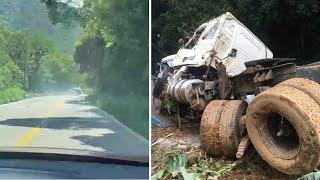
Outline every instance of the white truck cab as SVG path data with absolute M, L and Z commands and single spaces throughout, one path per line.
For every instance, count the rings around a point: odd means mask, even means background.
M 213 52 L 215 55 L 215 59 L 221 62 L 225 65 L 228 76 L 233 77 L 243 72 L 246 68 L 244 63 L 248 61 L 256 60 L 258 59 L 273 58 L 273 54 L 267 46 L 262 42 L 247 28 L 230 13 L 226 12 L 220 16 L 213 19 L 199 26 L 196 30 L 191 38 L 177 53 L 178 54 L 168 56 L 162 59 L 163 63 L 165 61 L 169 66 L 178 68 L 182 66 L 189 66 L 198 67 L 204 65 L 215 67 L 215 61 L 210 56 Z

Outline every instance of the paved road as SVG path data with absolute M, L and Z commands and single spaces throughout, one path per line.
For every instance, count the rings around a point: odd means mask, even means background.
M 111 116 L 97 108 L 89 105 L 83 100 L 81 96 L 64 94 L 66 95 L 50 95 L 32 98 L 4 105 L 0 105 L 0 146 L 21 147 L 40 147 L 59 148 L 76 149 L 98 151 L 105 151 L 129 155 L 148 155 L 148 144 L 147 140 L 133 132 Z

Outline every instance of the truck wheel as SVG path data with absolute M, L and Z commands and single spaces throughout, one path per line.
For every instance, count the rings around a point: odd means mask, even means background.
M 206 108 L 202 116 L 200 128 L 200 138 L 202 147 L 206 152 L 207 154 L 215 156 L 222 156 L 230 158 L 234 158 L 238 147 L 240 138 L 239 121 L 241 117 L 245 112 L 247 106 L 245 102 L 236 100 L 230 101 L 221 100 L 219 101 L 212 101 Z
M 320 94 L 320 85 L 317 83 L 311 80 L 303 78 L 293 78 L 288 80 L 287 80 L 277 85 L 278 86 L 288 86 L 293 87 L 302 91 L 306 93 L 312 98 L 316 101 L 319 102 L 320 102 L 320 98 L 319 100 Z
M 219 139 L 221 143 L 221 151 L 223 156 L 226 157 L 231 158 L 235 158 L 240 141 L 241 138 L 239 125 L 240 119 L 245 113 L 246 112 L 247 104 L 245 101 L 237 100 L 232 100 L 225 103 L 221 113 L 219 127 Z
M 263 92 L 256 97 L 248 107 L 246 117 L 246 126 L 251 141 L 257 151 L 265 161 L 275 168 L 287 174 L 297 175 L 307 173 L 312 171 L 319 165 L 320 155 L 320 100 L 320 85 L 310 80 L 295 78 L 283 82 L 274 87 Z
M 208 155 L 217 156 L 221 154 L 220 150 L 219 139 L 219 127 L 220 117 L 222 109 L 222 104 L 226 102 L 226 100 L 212 100 L 206 107 L 202 115 L 202 117 L 200 125 L 200 139 L 202 148 L 203 148 Z

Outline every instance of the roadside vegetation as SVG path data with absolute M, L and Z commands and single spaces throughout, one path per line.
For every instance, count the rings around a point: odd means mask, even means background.
M 81 87 L 86 94 L 89 101 L 110 113 L 129 127 L 146 137 L 148 136 L 148 0 L 128 0 L 124 1 L 110 0 L 106 1 L 92 0 L 62 2 L 58 0 L 36 0 L 32 1 L 24 0 L 15 1 L 4 0 L 0 8 L 1 23 L 0 29 L 0 103 L 7 103 L 24 98 L 27 94 L 66 89 L 73 87 Z
M 0 34 L 0 104 L 19 100 L 25 97 L 28 93 L 41 92 L 54 88 L 70 87 L 74 84 L 80 83 L 82 79 L 80 74 L 76 72 L 76 65 L 71 56 L 56 49 L 50 41 L 41 36 L 29 35 L 23 32 L 15 30 L 9 26 L 7 22 L 1 19 Z
M 84 0 L 82 8 L 74 8 L 54 0 L 43 0 L 47 7 L 52 21 L 57 24 L 67 27 L 73 24 L 73 22 L 78 22 L 82 25 L 83 30 L 75 45 L 74 60 L 80 67 L 79 72 L 87 75 L 87 79 L 86 83 L 91 90 L 87 98 L 91 102 L 114 116 L 129 127 L 146 137 L 148 136 L 148 50 L 148 0 L 126 0 L 122 1 L 114 0 L 103 1 L 97 0 Z
M 91 95 L 93 102 L 113 115 L 127 125 L 147 138 L 149 130 L 148 111 L 149 74 L 148 37 L 148 1 L 144 0 L 132 0 L 120 1 L 116 0 L 100 1 L 95 0 L 93 1 L 85 1 L 84 7 L 90 12 L 88 16 L 83 19 L 85 23 L 83 36 L 77 46 L 75 56 L 76 62 L 82 65 L 84 71 L 91 74 L 89 81 L 93 82 L 94 91 Z M 90 49 L 97 48 L 96 54 L 90 54 L 87 57 L 82 55 L 81 48 Z M 93 45 L 89 43 L 94 39 L 97 44 Z M 95 99 L 99 99 L 102 98 L 98 103 Z M 101 56 L 95 59 L 95 55 Z
M 117 118 L 129 127 L 146 137 L 148 136 L 148 0 L 127 0 L 123 1 L 113 0 L 104 1 L 96 0 L 74 0 L 65 2 L 58 0 L 4 0 L 0 6 L 0 15 L 1 19 L 0 29 L 0 104 L 14 101 L 24 98 L 27 94 L 66 89 L 73 87 L 80 87 L 88 95 L 87 100 L 101 108 Z
M 106 1 L 94 0 L 74 0 L 70 1 L 50 0 L 4 0 L 0 6 L 1 27 L 0 38 L 0 103 L 12 102 L 23 98 L 29 94 L 56 90 L 63 90 L 73 87 L 80 87 L 88 95 L 87 100 L 106 111 L 143 136 L 148 137 L 148 0 L 127 0 L 123 1 L 111 0 Z

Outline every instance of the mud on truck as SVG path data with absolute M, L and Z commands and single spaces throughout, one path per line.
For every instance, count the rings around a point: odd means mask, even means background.
M 315 63 L 302 66 L 297 66 L 292 58 L 274 58 L 270 49 L 229 12 L 228 12 L 203 24 L 196 29 L 192 37 L 186 42 L 179 40 L 180 48 L 176 54 L 161 59 L 161 71 L 158 75 L 155 84 L 153 95 L 161 100 L 162 108 L 165 112 L 169 111 L 167 104 L 169 100 L 177 103 L 180 109 L 178 113 L 185 116 L 190 115 L 201 117 L 200 132 L 201 146 L 207 155 L 229 158 L 241 158 L 249 144 L 251 142 L 258 153 L 269 165 L 287 174 L 298 175 L 307 173 L 315 169 L 320 163 L 320 84 L 320 63 Z

